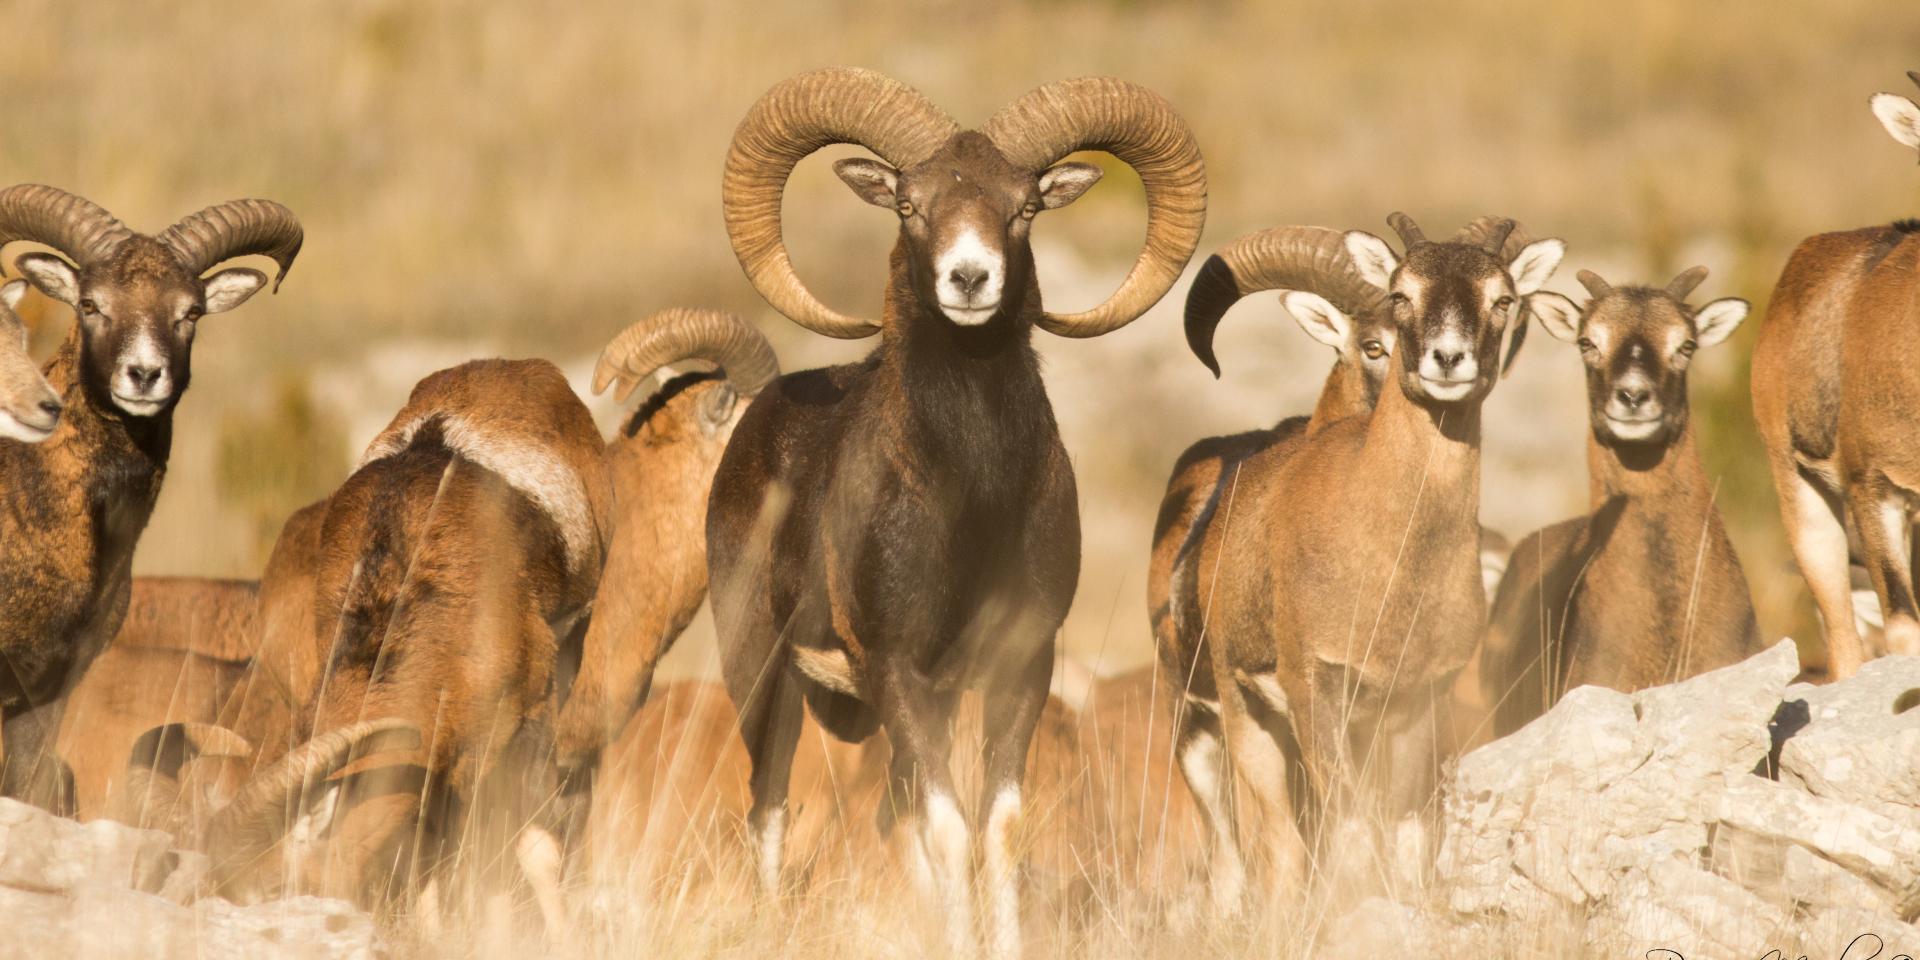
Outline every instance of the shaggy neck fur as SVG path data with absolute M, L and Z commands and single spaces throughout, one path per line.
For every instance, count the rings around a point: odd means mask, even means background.
M 898 245 L 891 258 L 891 280 L 886 297 L 882 344 L 875 354 L 881 380 L 897 382 L 901 388 L 887 395 L 904 397 L 906 409 L 884 414 L 899 418 L 904 442 L 921 451 L 905 461 L 986 496 L 1022 497 L 1038 454 L 1049 447 L 1043 440 L 1057 433 L 1030 334 L 1040 314 L 1040 296 L 1029 258 L 1024 286 L 1007 290 L 1000 313 L 983 326 L 967 328 L 953 324 L 935 306 L 921 302 L 913 293 L 904 245 Z
M 123 611 L 133 552 L 157 502 L 170 449 L 172 407 L 152 418 L 125 417 L 84 374 L 80 330 L 76 326 L 44 373 L 67 407 L 54 435 L 36 446 L 0 440 L 0 486 L 10 491 L 0 512 L 0 623 L 0 650 L 8 668 L 0 682 L 0 702 L 13 702 L 29 687 L 36 698 L 59 686 L 68 665 L 84 663 L 112 637 Z

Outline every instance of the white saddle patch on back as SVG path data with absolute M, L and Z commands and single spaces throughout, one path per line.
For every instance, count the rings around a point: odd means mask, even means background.
M 598 540 L 584 481 L 568 463 L 544 447 L 491 424 L 473 421 L 442 411 L 434 411 L 382 432 L 370 445 L 355 470 L 408 449 L 421 427 L 434 418 L 439 418 L 445 445 L 463 458 L 500 476 L 507 484 L 529 498 L 555 522 L 564 541 L 570 571 L 578 571 Z
M 803 675 L 834 692 L 858 698 L 861 694 L 854 679 L 850 662 L 844 650 L 793 646 L 794 663 Z

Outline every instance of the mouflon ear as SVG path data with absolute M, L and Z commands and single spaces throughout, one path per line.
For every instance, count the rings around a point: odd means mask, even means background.
M 1282 295 L 1281 302 L 1287 311 L 1312 338 L 1339 351 L 1346 349 L 1351 330 L 1351 321 L 1346 315 L 1320 295 L 1306 291 L 1288 291 Z
M 48 253 L 29 253 L 18 258 L 15 263 L 16 268 L 41 292 L 52 298 L 77 307 L 80 300 L 78 275 L 75 268 L 59 256 Z
M 1578 340 L 1581 311 L 1568 297 L 1557 293 L 1543 291 L 1528 297 L 1526 303 L 1527 309 L 1551 335 L 1560 340 L 1571 343 Z
M 1725 341 L 1747 316 L 1750 308 L 1748 302 L 1739 298 L 1723 298 L 1704 305 L 1694 314 L 1695 340 L 1699 347 L 1709 347 Z
M 1518 295 L 1523 297 L 1539 291 L 1556 270 L 1565 254 L 1566 248 L 1564 241 L 1554 238 L 1547 238 L 1529 244 L 1520 251 L 1508 266 L 1508 271 Z
M 1392 275 L 1399 265 L 1399 261 L 1388 244 L 1380 238 L 1368 232 L 1356 230 L 1345 233 L 1345 246 L 1361 276 L 1371 285 L 1382 290 L 1390 290 Z
M 1898 142 L 1910 148 L 1920 149 L 1920 106 L 1905 97 L 1890 93 L 1880 93 L 1871 98 L 1870 107 L 1890 135 Z
M 1079 198 L 1102 178 L 1104 172 L 1095 165 L 1077 162 L 1066 162 L 1050 168 L 1041 174 L 1038 181 L 1038 186 L 1044 208 L 1049 210 L 1064 207 Z
M 892 208 L 896 205 L 897 170 L 881 162 L 864 158 L 846 158 L 834 163 L 834 172 L 865 201 L 876 206 Z

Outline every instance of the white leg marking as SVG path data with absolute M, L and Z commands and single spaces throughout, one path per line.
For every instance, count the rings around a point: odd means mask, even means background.
M 926 797 L 922 841 L 933 874 L 934 884 L 946 918 L 949 947 L 955 955 L 963 956 L 973 952 L 973 924 L 971 894 L 967 880 L 970 863 L 970 832 L 953 796 L 930 789 Z
M 1231 916 L 1237 912 L 1244 898 L 1245 868 L 1232 828 L 1226 806 L 1225 783 L 1223 778 L 1224 752 L 1219 739 L 1207 732 L 1200 732 L 1190 738 L 1180 752 L 1179 761 L 1190 788 L 1198 800 L 1209 829 L 1212 847 L 1210 878 L 1210 893 L 1214 909 L 1219 916 Z
M 1402 888 L 1402 893 L 1406 894 L 1424 889 L 1426 867 L 1429 862 L 1429 835 L 1425 825 L 1416 814 L 1404 818 L 1397 824 L 1394 842 L 1395 875 Z
M 420 926 L 424 938 L 429 942 L 438 941 L 443 937 L 444 928 L 438 876 L 429 879 L 419 894 L 416 906 L 416 922 Z
M 1911 553 L 1911 515 L 1897 495 L 1882 500 L 1877 511 L 1892 556 L 1886 559 L 1893 567 L 1885 573 L 1890 591 L 1899 569 L 1908 566 Z M 1909 615 L 1888 613 L 1889 604 L 1881 597 L 1883 616 L 1882 629 L 1887 650 L 1895 654 L 1911 654 L 1920 651 L 1920 624 L 1916 624 Z M 1906 574 L 1911 584 L 1911 570 Z
M 516 841 L 515 854 L 522 871 L 535 894 L 549 937 L 559 937 L 566 928 L 566 912 L 561 890 L 561 850 L 556 838 L 547 830 L 537 827 L 527 827 Z
M 785 807 L 770 811 L 756 839 L 756 853 L 758 877 L 762 894 L 770 898 L 779 894 L 782 851 L 787 813 Z
M 1020 931 L 1020 897 L 1018 885 L 1018 859 L 1013 834 L 1021 813 L 1021 794 L 1017 787 L 1008 784 L 995 794 L 991 804 L 986 829 L 986 864 L 991 907 L 990 956 L 997 958 L 1015 958 L 1020 955 L 1022 946 Z

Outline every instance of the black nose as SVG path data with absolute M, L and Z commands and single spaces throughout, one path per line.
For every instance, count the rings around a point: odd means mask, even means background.
M 58 399 L 47 399 L 39 402 L 38 407 L 40 411 L 51 417 L 56 417 L 63 411 L 63 405 Z
M 963 294 L 972 295 L 985 283 L 989 276 L 989 271 L 985 268 L 973 265 L 965 265 L 953 269 L 950 273 L 950 280 Z
M 1465 351 L 1445 352 L 1435 349 L 1432 353 L 1432 358 L 1442 372 L 1451 372 L 1465 357 Z
M 1650 389 L 1643 387 L 1636 388 L 1621 388 L 1616 390 L 1616 396 L 1619 401 L 1630 410 L 1637 410 L 1650 399 L 1651 393 Z
M 162 373 L 162 368 L 155 366 L 148 366 L 128 365 L 125 370 L 129 379 L 135 387 L 143 392 L 152 388 L 157 382 Z

